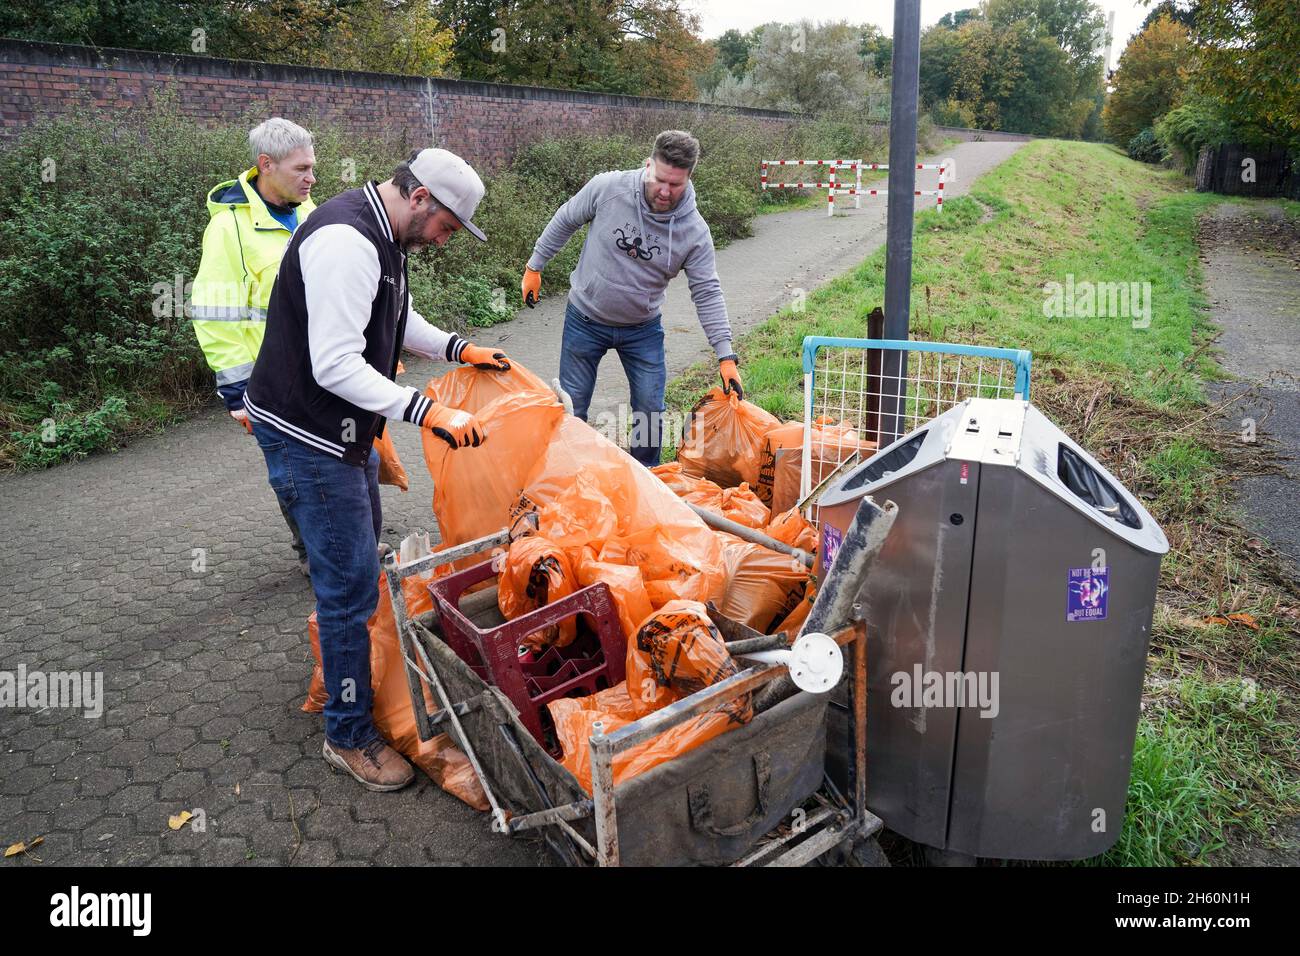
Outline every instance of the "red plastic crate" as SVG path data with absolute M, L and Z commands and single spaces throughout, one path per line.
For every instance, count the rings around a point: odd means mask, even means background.
M 611 592 L 605 584 L 599 582 L 497 627 L 482 630 L 459 609 L 461 595 L 474 585 L 497 576 L 489 561 L 431 582 L 429 586 L 440 621 L 443 639 L 478 675 L 501 690 L 519 711 L 521 720 L 539 742 L 558 758 L 560 751 L 545 704 L 558 698 L 589 695 L 625 680 L 626 643 Z M 573 617 L 579 617 L 578 637 L 565 648 L 549 647 L 528 657 L 518 652 L 525 636 Z

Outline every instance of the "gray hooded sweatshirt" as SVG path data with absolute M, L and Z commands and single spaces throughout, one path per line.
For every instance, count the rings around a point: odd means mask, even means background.
M 689 184 L 675 208 L 663 213 L 653 211 L 644 198 L 644 168 L 598 174 L 558 209 L 538 239 L 527 267 L 539 272 L 583 224 L 592 223 L 576 268 L 571 274 L 570 302 L 588 318 L 608 325 L 627 326 L 648 322 L 660 313 L 669 281 L 685 268 L 691 295 L 701 326 L 719 358 L 733 354 L 730 326 L 717 272 L 711 232 L 697 209 L 693 183 Z

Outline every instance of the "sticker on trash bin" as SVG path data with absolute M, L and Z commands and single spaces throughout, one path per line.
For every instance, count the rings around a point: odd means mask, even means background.
M 1107 618 L 1108 584 L 1108 568 L 1070 568 L 1069 573 L 1067 607 L 1067 622 L 1103 620 Z
M 828 569 L 832 567 L 839 548 L 842 542 L 842 531 L 826 523 L 822 530 L 822 554 L 823 568 Z

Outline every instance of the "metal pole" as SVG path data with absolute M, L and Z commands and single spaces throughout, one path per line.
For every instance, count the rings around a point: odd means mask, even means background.
M 905 340 L 909 339 L 910 289 L 911 284 L 919 69 L 920 0 L 895 0 L 892 69 L 892 93 L 889 162 L 884 336 L 888 339 Z M 882 380 L 886 394 L 881 403 L 881 447 L 903 435 L 907 352 L 889 350 L 884 357 Z

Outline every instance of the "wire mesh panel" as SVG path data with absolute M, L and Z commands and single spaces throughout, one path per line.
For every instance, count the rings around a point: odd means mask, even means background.
M 810 506 L 820 488 L 829 485 L 831 478 L 968 398 L 1029 398 L 1032 355 L 1026 350 L 1001 349 L 959 344 L 873 339 L 810 337 L 804 339 L 803 360 L 805 386 L 804 433 L 800 501 Z M 809 517 L 817 521 L 814 508 Z

